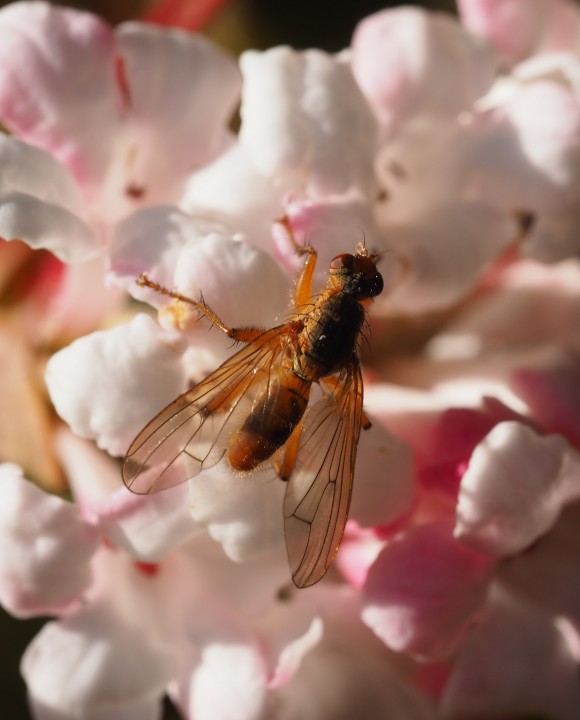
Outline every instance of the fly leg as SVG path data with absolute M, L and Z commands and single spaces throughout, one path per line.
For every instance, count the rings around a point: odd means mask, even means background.
M 282 455 L 275 460 L 275 467 L 279 478 L 284 481 L 288 481 L 291 475 L 297 458 L 303 426 L 303 417 L 290 436 L 284 447 Z
M 147 274 L 142 274 L 136 281 L 139 286 L 149 288 L 176 301 L 192 308 L 200 315 L 207 318 L 210 322 L 229 337 L 236 341 L 247 343 L 251 342 L 265 331 L 261 328 L 231 328 L 222 321 L 205 302 L 202 297 L 197 301 L 182 294 L 171 290 L 148 278 Z M 182 328 L 187 324 L 187 318 L 183 319 L 183 313 L 179 312 L 178 308 L 174 306 L 170 311 L 174 318 L 174 324 Z
M 302 245 L 297 242 L 290 224 L 289 218 L 286 215 L 276 221 L 285 228 L 289 239 L 297 255 L 301 256 L 306 255 L 306 259 L 296 282 L 294 293 L 294 304 L 296 308 L 308 304 L 312 294 L 312 288 L 313 280 L 317 259 L 317 251 L 309 243 Z

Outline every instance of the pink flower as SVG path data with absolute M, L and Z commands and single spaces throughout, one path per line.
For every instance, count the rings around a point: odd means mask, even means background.
M 571 50 L 579 51 L 580 16 L 576 4 L 567 0 L 469 0 L 459 0 L 458 4 L 463 24 L 471 31 L 488 39 L 498 48 L 507 63 L 516 63 L 535 53 Z
M 4 72 L 0 81 L 0 118 L 13 134 L 0 144 L 0 235 L 52 251 L 64 263 L 78 263 L 72 290 L 46 308 L 51 321 L 89 334 L 59 345 L 46 364 L 45 383 L 61 424 L 51 439 L 75 502 L 52 498 L 30 485 L 16 466 L 5 467 L 0 531 L 10 552 L 0 558 L 0 599 L 15 615 L 54 614 L 27 652 L 22 667 L 37 716 L 155 717 L 165 692 L 186 716 L 198 718 L 336 717 L 494 717 L 538 712 L 567 720 L 578 713 L 578 602 L 574 571 L 579 468 L 579 327 L 578 206 L 580 127 L 575 11 L 563 1 L 532 4 L 544 12 L 542 23 L 529 15 L 531 4 L 461 3 L 465 23 L 487 36 L 481 40 L 452 18 L 407 8 L 383 11 L 360 22 L 350 49 L 337 55 L 282 47 L 242 54 L 239 66 L 204 39 L 133 23 L 112 30 L 91 15 L 35 3 L 16 3 L 0 12 Z M 230 326 L 272 327 L 286 319 L 293 278 L 301 265 L 290 237 L 319 251 L 313 290 L 323 286 L 330 259 L 364 241 L 381 259 L 386 290 L 369 309 L 370 349 L 364 347 L 365 407 L 373 426 L 360 437 L 349 525 L 335 565 L 320 585 L 300 593 L 290 585 L 282 523 L 284 484 L 265 470 L 242 480 L 218 464 L 183 486 L 158 495 L 134 496 L 121 486 L 118 459 L 151 416 L 235 352 L 228 339 L 185 305 L 134 283 L 139 274 L 206 303 Z M 142 303 L 109 322 L 106 283 Z M 497 22 L 499 12 L 526 30 L 517 42 Z M 241 124 L 237 136 L 226 126 L 239 95 Z M 84 315 L 83 289 L 96 306 Z M 102 287 L 93 297 L 86 277 Z

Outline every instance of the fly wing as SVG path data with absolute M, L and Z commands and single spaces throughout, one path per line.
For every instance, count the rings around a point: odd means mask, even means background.
M 362 422 L 363 385 L 358 361 L 354 358 L 339 376 L 332 392 L 324 396 L 306 411 L 296 462 L 288 483 L 284 504 L 285 531 L 288 556 L 294 583 L 299 587 L 311 586 L 322 578 L 333 561 L 341 541 L 348 516 L 357 448 Z
M 192 478 L 202 470 L 217 464 L 224 455 L 232 432 L 240 426 L 251 407 L 254 395 L 268 380 L 272 368 L 278 364 L 287 344 L 287 335 L 283 325 L 264 333 L 226 361 L 204 380 L 172 402 L 148 423 L 132 442 L 125 457 L 122 471 L 124 484 L 136 494 L 147 494 L 163 490 Z

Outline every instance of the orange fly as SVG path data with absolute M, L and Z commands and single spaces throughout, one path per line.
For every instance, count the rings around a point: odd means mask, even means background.
M 273 462 L 277 475 L 287 483 L 283 509 L 286 544 L 293 581 L 300 588 L 315 584 L 325 575 L 338 550 L 348 516 L 360 429 L 371 426 L 363 412 L 363 386 L 357 350 L 366 316 L 365 305 L 383 290 L 383 279 L 377 268 L 377 255 L 369 254 L 363 245 L 358 245 L 355 254 L 340 254 L 331 261 L 327 286 L 319 295 L 311 295 L 317 253 L 311 246 L 294 244 L 298 253 L 307 256 L 295 287 L 293 309 L 288 321 L 271 329 L 227 327 L 206 304 L 175 293 L 142 276 L 138 283 L 192 306 L 232 339 L 246 345 L 196 386 L 184 393 L 152 419 L 133 441 L 123 463 L 123 481 L 130 490 L 139 494 L 157 492 L 187 480 L 224 459 L 235 473 L 244 476 Z M 320 397 L 309 404 L 313 382 L 321 387 Z

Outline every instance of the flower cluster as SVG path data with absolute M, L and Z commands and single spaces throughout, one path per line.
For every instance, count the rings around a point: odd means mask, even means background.
M 378 12 L 357 25 L 349 48 L 338 54 L 284 47 L 244 53 L 238 62 L 203 37 L 135 22 L 112 29 L 95 16 L 38 2 L 16 2 L 0 11 L 0 141 L 0 252 L 9 253 L 15 239 L 58 258 L 60 268 L 48 291 L 42 278 L 27 291 L 42 298 L 44 312 L 34 316 L 54 348 L 43 376 L 60 421 L 49 439 L 74 501 L 38 489 L 16 464 L 0 464 L 0 603 L 16 617 L 54 615 L 28 648 L 21 665 L 36 718 L 158 718 L 167 694 L 186 717 L 251 719 L 393 717 L 411 720 L 543 716 L 573 720 L 580 705 L 580 588 L 574 584 L 580 489 L 580 205 L 580 12 L 570 0 L 459 0 L 460 19 L 408 7 Z M 320 584 L 302 592 L 290 586 L 282 523 L 283 483 L 266 471 L 241 480 L 219 464 L 185 485 L 151 496 L 133 496 L 121 484 L 119 462 L 134 436 L 154 414 L 233 353 L 230 341 L 174 301 L 134 282 L 143 273 L 164 286 L 205 301 L 229 327 L 269 327 L 284 320 L 299 259 L 293 241 L 311 243 L 318 251 L 315 285 L 322 286 L 330 259 L 364 240 L 381 258 L 387 288 L 370 308 L 371 350 L 365 357 L 365 407 L 374 424 L 360 438 L 349 524 L 335 566 Z M 231 117 L 239 105 L 240 129 L 231 131 Z

